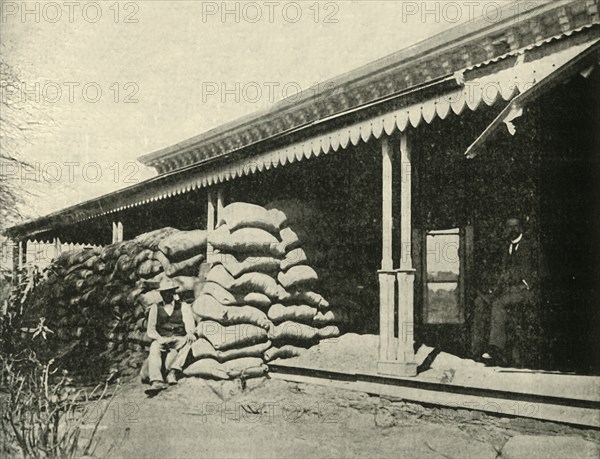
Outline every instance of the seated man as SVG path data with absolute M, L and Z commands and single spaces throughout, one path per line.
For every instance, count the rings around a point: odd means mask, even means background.
M 521 222 L 515 218 L 511 218 L 506 221 L 505 232 L 507 240 L 506 245 L 502 258 L 502 267 L 494 287 L 488 294 L 479 294 L 475 304 L 476 313 L 475 332 L 475 339 L 482 339 L 486 312 L 490 315 L 490 335 L 482 340 L 486 350 L 481 356 L 481 360 L 488 365 L 505 365 L 508 361 L 505 350 L 507 342 L 506 330 L 508 319 L 508 306 L 514 306 L 518 307 L 530 304 L 535 300 L 534 290 L 538 289 L 538 257 L 532 243 L 523 233 Z
M 147 395 L 154 395 L 166 388 L 162 372 L 163 354 L 172 349 L 178 351 L 177 356 L 172 363 L 167 362 L 167 383 L 176 385 L 178 373 L 182 371 L 192 343 L 196 340 L 195 331 L 195 322 L 190 304 L 181 301 L 175 293 L 177 286 L 171 279 L 165 278 L 161 283 L 158 289 L 162 297 L 162 301 L 150 307 L 147 331 L 148 337 L 154 340 L 151 344 L 149 355 L 149 375 L 151 387 L 146 390 Z

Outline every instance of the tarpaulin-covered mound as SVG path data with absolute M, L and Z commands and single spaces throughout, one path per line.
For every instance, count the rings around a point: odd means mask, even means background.
M 223 210 L 215 230 L 207 234 L 205 230 L 183 231 L 165 228 L 141 235 L 129 241 L 62 255 L 48 268 L 46 280 L 34 291 L 34 317 L 46 317 L 46 324 L 57 335 L 51 339 L 57 353 L 68 349 L 72 366 L 83 371 L 93 367 L 99 372 L 118 362 L 122 367 L 139 368 L 145 356 L 142 351 L 149 341 L 145 333 L 148 307 L 162 299 L 156 289 L 163 278 L 168 275 L 179 286 L 178 293 L 183 300 L 192 303 L 198 324 L 196 332 L 199 337 L 192 350 L 193 360 L 184 371 L 187 375 L 226 379 L 240 376 L 249 377 L 267 372 L 266 363 L 274 359 L 294 356 L 323 339 L 338 336 L 346 318 L 342 310 L 334 308 L 317 292 L 319 284 L 317 272 L 311 266 L 301 238 L 288 224 L 285 212 L 244 203 L 232 203 Z M 212 247 L 209 260 L 205 260 L 208 242 Z

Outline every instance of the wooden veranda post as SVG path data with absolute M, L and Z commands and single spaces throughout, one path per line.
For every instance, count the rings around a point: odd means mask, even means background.
M 215 229 L 216 224 L 215 219 L 216 204 L 215 193 L 212 191 L 208 191 L 207 196 L 207 231 L 210 232 Z M 207 243 L 207 252 L 206 257 L 207 261 L 210 261 L 213 250 L 211 244 Z
M 60 238 L 56 237 L 53 239 L 54 253 L 54 259 L 58 258 L 61 254 L 62 250 L 62 244 Z
M 217 217 L 217 223 L 220 218 L 222 214 L 223 210 L 225 206 L 225 197 L 223 188 L 219 188 L 217 192 L 217 209 L 216 213 Z
M 378 272 L 380 292 L 380 314 L 379 365 L 385 366 L 385 362 L 396 361 L 396 340 L 394 334 L 395 284 L 395 272 L 393 268 L 392 238 L 393 228 L 392 208 L 393 188 L 392 176 L 393 172 L 393 160 L 392 149 L 389 137 L 383 137 L 382 142 L 382 253 L 381 268 Z
M 123 226 L 122 222 L 113 222 L 112 225 L 112 243 L 122 242 L 124 239 L 123 230 Z
M 398 353 L 399 370 L 403 376 L 416 376 L 416 366 L 414 350 L 414 286 L 415 270 L 413 269 L 412 252 L 412 155 L 406 132 L 401 134 L 400 141 L 400 161 L 401 165 L 400 176 L 400 265 L 397 274 L 398 316 Z
M 389 137 L 383 137 L 382 142 L 382 262 L 379 272 L 380 296 L 380 331 L 378 373 L 397 376 L 416 376 L 416 366 L 413 346 L 414 298 L 413 292 L 414 278 L 414 270 L 412 264 L 411 235 L 412 229 L 411 215 L 412 199 L 411 193 L 412 181 L 411 155 L 406 134 L 402 134 L 400 141 L 400 245 L 400 269 L 393 269 L 393 183 L 392 179 L 394 166 L 393 151 Z M 396 327 L 398 331 L 398 338 L 394 337 Z M 396 314 L 396 302 L 398 307 Z
M 19 249 L 20 245 L 20 241 L 14 240 L 12 248 L 12 271 L 13 269 L 12 282 L 15 287 L 19 282 L 19 272 L 20 256 Z

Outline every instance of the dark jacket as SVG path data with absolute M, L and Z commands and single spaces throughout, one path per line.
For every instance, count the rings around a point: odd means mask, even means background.
M 544 268 L 539 252 L 530 239 L 529 240 L 524 234 L 516 249 L 510 255 L 509 251 L 509 244 L 505 244 L 502 254 L 501 273 L 497 288 L 502 289 L 508 287 L 521 286 L 525 286 L 524 280 L 530 289 L 538 289 Z

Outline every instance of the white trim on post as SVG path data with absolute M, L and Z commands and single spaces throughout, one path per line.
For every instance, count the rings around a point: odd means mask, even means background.
M 412 255 L 412 157 L 406 133 L 402 133 L 400 137 L 400 160 L 401 164 L 400 177 L 400 251 L 400 270 L 413 270 Z
M 207 232 L 210 232 L 214 230 L 216 225 L 215 219 L 216 203 L 215 194 L 213 190 L 208 190 L 207 197 Z M 207 242 L 207 247 L 206 260 L 210 262 L 211 256 L 213 253 L 213 248 L 211 244 Z
M 397 273 L 398 316 L 398 351 L 399 371 L 402 376 L 415 376 L 417 368 L 414 351 L 414 281 L 415 275 L 412 258 L 412 154 L 407 134 L 403 132 L 400 136 L 400 159 L 401 165 L 400 180 L 400 268 Z
M 223 188 L 219 188 L 217 191 L 217 210 L 216 208 L 217 224 L 220 219 L 222 215 L 223 210 L 225 206 L 225 199 L 224 192 Z
M 53 239 L 54 251 L 54 259 L 58 258 L 61 255 L 62 251 L 62 245 L 60 239 L 61 238 L 56 237 Z
M 122 222 L 113 222 L 112 225 L 112 244 L 116 243 L 121 242 L 124 240 L 123 226 Z
M 414 272 L 412 260 L 412 197 L 411 193 L 412 181 L 412 157 L 406 133 L 400 135 L 400 244 L 399 269 L 393 269 L 391 225 L 393 215 L 392 204 L 393 197 L 392 180 L 393 165 L 390 145 L 387 139 L 382 142 L 383 160 L 383 194 L 382 198 L 383 246 L 382 269 L 379 273 L 380 291 L 380 358 L 378 364 L 378 373 L 397 376 L 415 376 L 417 367 L 414 354 L 414 296 L 413 292 L 414 282 Z M 394 328 L 398 328 L 398 338 L 394 337 Z M 398 306 L 397 313 L 397 323 L 395 323 L 396 311 L 396 302 Z
M 381 270 L 393 270 L 393 245 L 392 247 L 393 219 L 392 211 L 393 205 L 393 182 L 392 178 L 393 170 L 393 166 L 392 149 L 389 137 L 385 136 L 382 139 L 382 251 Z
M 381 139 L 382 157 L 382 248 L 381 269 L 378 273 L 380 293 L 380 308 L 379 361 L 386 361 L 395 360 L 397 344 L 394 334 L 395 284 L 395 274 L 393 270 L 393 242 L 392 238 L 393 228 L 393 156 L 389 137 L 385 136 Z

